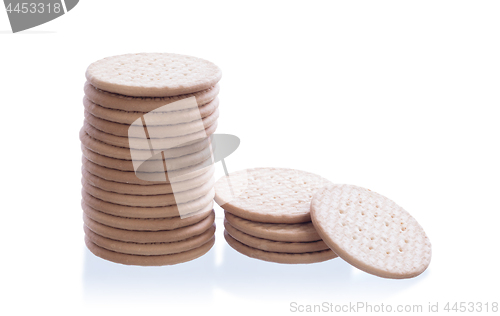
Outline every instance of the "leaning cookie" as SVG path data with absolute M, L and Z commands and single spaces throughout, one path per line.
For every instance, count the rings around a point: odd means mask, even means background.
M 340 257 L 352 265 L 366 272 L 385 278 L 410 278 L 419 275 L 429 266 L 431 258 L 431 244 L 423 229 L 419 224 L 408 212 L 386 197 L 367 189 L 351 185 L 329 185 L 318 191 L 314 196 L 311 203 L 311 215 L 312 221 L 322 239 Z

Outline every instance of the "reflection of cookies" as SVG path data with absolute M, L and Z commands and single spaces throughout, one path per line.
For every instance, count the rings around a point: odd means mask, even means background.
M 94 197 L 82 189 L 82 199 L 91 207 L 104 213 L 117 216 L 133 218 L 156 218 L 175 217 L 180 216 L 180 211 L 184 214 L 190 214 L 202 210 L 214 198 L 214 188 L 207 194 L 195 200 L 184 203 L 161 207 L 145 207 L 125 206 L 104 201 Z
M 202 209 L 189 216 L 182 217 L 150 218 L 134 218 L 122 217 L 101 212 L 94 209 L 82 201 L 82 208 L 85 214 L 90 218 L 104 225 L 127 230 L 151 231 L 170 230 L 192 225 L 208 217 L 213 209 L 213 202 L 211 202 Z
M 217 66 L 210 62 L 196 57 L 167 53 L 141 53 L 139 54 L 127 54 L 105 58 L 91 64 L 86 71 L 86 77 L 89 83 L 102 90 L 129 96 L 148 97 L 160 97 L 181 95 L 200 91 L 208 89 L 216 84 L 222 76 L 221 71 Z
M 204 117 L 200 122 L 197 120 L 192 122 L 169 125 L 165 125 L 147 126 L 149 134 L 150 132 L 150 137 L 160 135 L 164 137 L 177 137 L 194 133 L 212 126 L 217 120 L 219 116 L 219 110 L 218 108 L 208 116 Z M 145 128 L 142 126 L 131 125 L 113 122 L 101 119 L 85 111 L 85 121 L 100 131 L 110 134 L 122 137 L 127 137 L 130 135 L 141 135 Z
M 164 177 L 159 177 L 159 179 L 155 181 L 150 180 L 150 181 L 138 177 L 134 171 L 123 171 L 112 169 L 98 165 L 93 162 L 88 160 L 84 155 L 82 161 L 84 168 L 91 173 L 101 178 L 111 181 L 134 184 L 147 185 L 155 185 L 167 183 L 175 183 L 192 179 L 205 173 L 214 168 L 211 157 L 199 164 L 176 170 L 170 171 L 166 174 L 162 172 L 167 177 L 166 182 Z
M 208 217 L 195 224 L 171 230 L 153 231 L 140 231 L 126 230 L 107 226 L 95 221 L 83 213 L 84 222 L 87 227 L 97 234 L 108 238 L 127 242 L 142 243 L 173 242 L 189 238 L 200 234 L 207 230 L 214 222 L 215 216 L 213 211 Z
M 95 103 L 107 108 L 126 111 L 130 111 L 149 112 L 168 104 L 194 96 L 196 97 L 196 104 L 203 105 L 208 103 L 218 95 L 220 88 L 218 84 L 215 85 L 205 90 L 193 93 L 167 97 L 133 97 L 120 94 L 111 93 L 97 88 L 93 86 L 87 81 L 84 86 L 84 90 L 86 97 Z
M 250 247 L 255 248 L 266 251 L 272 252 L 295 253 L 313 252 L 325 250 L 329 249 L 327 245 L 321 240 L 320 241 L 306 242 L 284 242 L 276 241 L 255 237 L 251 235 L 245 233 L 235 228 L 226 220 L 224 220 L 224 226 L 226 230 L 233 238 L 246 245 Z
M 166 206 L 184 203 L 197 199 L 207 194 L 213 189 L 213 177 L 206 182 L 196 188 L 185 191 L 170 194 L 154 195 L 137 195 L 121 194 L 102 190 L 89 184 L 86 180 L 82 178 L 82 184 L 85 191 L 91 195 L 101 200 L 116 204 L 128 206 L 151 207 Z
M 206 104 L 198 107 L 175 111 L 169 112 L 160 112 L 161 108 L 157 111 L 147 112 L 128 112 L 106 108 L 92 102 L 88 98 L 84 97 L 83 102 L 86 111 L 97 117 L 108 121 L 130 125 L 145 115 L 147 115 L 147 126 L 156 126 L 176 124 L 186 123 L 199 121 L 213 113 L 217 108 L 219 104 L 218 97 Z
M 282 253 L 265 251 L 247 246 L 233 238 L 227 231 L 224 231 L 224 236 L 228 244 L 237 251 L 249 257 L 266 261 L 279 263 L 292 264 L 300 264 L 322 262 L 337 257 L 335 253 L 328 249 L 323 251 L 302 253 Z
M 150 266 L 172 265 L 189 261 L 197 258 L 203 255 L 209 251 L 215 242 L 215 235 L 208 242 L 197 248 L 187 251 L 174 254 L 164 255 L 151 255 L 147 256 L 143 255 L 133 255 L 120 253 L 108 250 L 104 248 L 100 247 L 95 244 L 86 236 L 85 241 L 87 248 L 95 255 L 103 259 L 118 263 L 129 265 Z
M 120 253 L 139 255 L 163 255 L 183 252 L 200 247 L 207 242 L 213 237 L 215 230 L 215 223 L 208 229 L 199 235 L 194 236 L 181 241 L 160 243 L 155 243 L 143 244 L 119 241 L 104 237 L 97 234 L 84 225 L 84 230 L 87 237 L 96 245 L 103 248 Z
M 310 222 L 309 206 L 313 193 L 318 189 L 331 182 L 317 175 L 298 170 L 278 168 L 257 168 L 243 170 L 233 173 L 218 180 L 215 185 L 216 193 L 215 201 L 228 212 L 246 219 L 259 222 L 278 223 L 297 223 Z
M 225 212 L 225 218 L 232 226 L 245 233 L 257 237 L 276 241 L 293 242 L 302 242 L 317 241 L 321 239 L 316 230 L 311 222 L 306 223 L 290 224 L 263 223 L 251 221 L 235 216 L 231 213 Z
M 202 185 L 212 179 L 216 167 L 212 167 L 209 171 L 197 177 L 182 182 L 158 184 L 156 185 L 146 185 L 128 184 L 105 180 L 90 173 L 86 169 L 82 168 L 82 175 L 86 182 L 93 186 L 106 191 L 122 194 L 137 195 L 152 195 L 171 194 L 175 191 L 176 193 L 193 189 Z
M 311 217 L 318 232 L 327 245 L 348 263 L 362 270 L 375 275 L 388 278 L 407 278 L 414 277 L 422 273 L 429 265 L 431 258 L 431 244 L 423 229 L 411 215 L 391 200 L 379 194 L 360 187 L 349 185 L 330 185 L 316 192 L 311 204 Z

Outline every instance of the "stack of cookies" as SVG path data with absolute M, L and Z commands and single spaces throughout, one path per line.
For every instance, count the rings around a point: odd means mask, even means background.
M 217 126 L 219 81 L 221 77 L 221 70 L 212 63 L 198 58 L 174 54 L 152 53 L 120 55 L 103 59 L 90 65 L 87 70 L 84 91 L 85 122 L 80 134 L 83 155 L 82 178 L 82 202 L 86 246 L 97 256 L 117 263 L 137 265 L 165 265 L 185 262 L 201 256 L 210 250 L 214 243 L 215 217 L 213 209 L 214 185 L 214 167 L 210 135 L 214 133 Z
M 225 211 L 224 227 L 225 226 L 224 236 L 229 245 L 239 252 L 250 257 L 267 261 L 281 263 L 310 263 L 319 262 L 338 257 L 323 241 L 312 224 L 309 209 L 313 192 L 331 182 L 316 175 L 298 170 L 277 168 L 256 168 L 235 172 L 218 180 L 215 185 L 216 194 L 214 199 Z

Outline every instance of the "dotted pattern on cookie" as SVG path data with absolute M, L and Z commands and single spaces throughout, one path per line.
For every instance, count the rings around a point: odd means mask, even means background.
M 310 221 L 309 207 L 311 199 L 316 190 L 331 182 L 317 175 L 299 170 L 280 168 L 256 168 L 239 171 L 223 177 L 217 181 L 215 185 L 216 195 L 215 199 L 218 204 L 227 211 L 240 217 L 255 221 L 274 223 L 298 223 Z
M 417 276 L 427 268 L 431 259 L 431 244 L 423 229 L 411 215 L 391 200 L 379 194 L 360 187 L 349 185 L 330 185 L 318 191 L 311 202 L 311 214 L 312 220 L 318 232 L 327 245 L 342 258 L 354 266 L 369 273 L 383 277 L 392 278 L 407 278 Z
M 208 89 L 216 84 L 222 76 L 220 69 L 213 63 L 196 57 L 166 53 L 141 53 L 137 54 L 128 54 L 104 58 L 91 64 L 86 71 L 87 80 L 95 87 L 106 91 L 130 96 L 147 97 L 157 97 L 172 96 L 196 92 Z

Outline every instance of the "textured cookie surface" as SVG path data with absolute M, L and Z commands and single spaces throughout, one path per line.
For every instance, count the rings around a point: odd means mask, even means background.
M 142 185 L 121 183 L 107 180 L 94 175 L 86 170 L 82 166 L 82 177 L 91 185 L 106 191 L 122 194 L 141 195 L 152 195 L 171 194 L 175 191 L 176 193 L 193 189 L 209 181 L 213 176 L 215 169 L 215 165 L 210 171 L 192 179 L 172 184 L 169 183 L 153 185 Z
M 253 236 L 276 241 L 291 242 L 302 242 L 317 241 L 321 239 L 311 221 L 306 223 L 288 224 L 264 223 L 247 220 L 236 216 L 225 211 L 225 219 L 233 226 L 239 230 Z
M 336 258 L 337 256 L 334 252 L 328 249 L 323 251 L 303 253 L 281 253 L 265 251 L 247 246 L 233 238 L 227 231 L 224 231 L 224 236 L 228 244 L 234 249 L 244 255 L 253 258 L 271 262 L 289 264 L 303 264 L 320 262 Z
M 84 168 L 91 173 L 101 178 L 108 180 L 122 183 L 126 183 L 144 185 L 158 185 L 164 183 L 176 183 L 192 179 L 209 171 L 214 166 L 212 162 L 211 158 L 201 163 L 185 168 L 168 172 L 166 175 L 168 178 L 163 177 L 163 179 L 160 177 L 154 181 L 150 180 L 144 180 L 136 175 L 136 172 L 130 171 L 131 172 L 117 170 L 101 166 L 89 160 L 83 155 L 82 160 Z
M 180 216 L 161 218 L 131 218 L 112 215 L 96 210 L 88 205 L 82 200 L 82 209 L 87 216 L 95 221 L 107 226 L 128 230 L 150 231 L 171 230 L 191 225 L 201 221 L 210 215 L 213 209 L 213 202 L 211 202 L 205 207 L 191 216 L 189 216 L 182 218 Z
M 86 192 L 97 198 L 108 202 L 127 206 L 150 207 L 166 206 L 184 203 L 197 199 L 209 193 L 213 187 L 213 177 L 206 182 L 196 188 L 185 191 L 168 194 L 154 195 L 146 196 L 148 195 L 139 195 L 121 194 L 102 190 L 90 184 L 82 177 L 82 185 Z
M 167 125 L 148 125 L 147 129 L 150 137 L 160 135 L 167 137 L 178 137 L 198 132 L 211 126 L 216 122 L 219 116 L 219 110 L 218 108 L 209 115 L 205 117 L 201 121 L 197 120 L 192 122 Z M 138 138 L 144 131 L 144 126 L 130 125 L 108 121 L 97 117 L 85 110 L 84 114 L 85 116 L 85 121 L 102 132 L 122 137 L 129 137 L 129 135 L 137 135 Z
M 94 243 L 85 235 L 85 242 L 88 249 L 95 255 L 103 259 L 117 263 L 128 265 L 149 266 L 154 266 L 171 265 L 186 262 L 197 258 L 203 255 L 209 251 L 215 242 L 215 236 L 211 238 L 208 242 L 197 248 L 187 251 L 179 253 L 166 255 L 158 255 L 156 256 L 152 255 L 148 256 L 144 255 L 133 255 L 114 252 L 98 246 Z
M 99 235 L 90 230 L 89 228 L 84 225 L 84 230 L 86 235 L 92 242 L 101 247 L 109 250 L 121 253 L 137 255 L 164 255 L 178 253 L 187 251 L 201 246 L 212 238 L 215 231 L 215 223 L 210 228 L 201 234 L 180 241 L 164 243 L 155 243 L 143 244 L 124 242 L 107 238 Z
M 311 204 L 311 214 L 312 220 L 321 237 L 330 248 L 348 263 L 362 270 L 375 275 L 388 278 L 409 278 L 421 274 L 429 265 L 431 258 L 431 244 L 423 229 L 410 214 L 391 200 L 379 194 L 364 188 L 350 185 L 330 185 L 316 192 Z
M 123 217 L 136 218 L 156 218 L 177 217 L 183 214 L 189 214 L 193 215 L 202 210 L 210 203 L 214 196 L 214 188 L 207 194 L 195 200 L 186 203 L 160 207 L 147 207 L 125 206 L 104 201 L 94 197 L 82 189 L 82 198 L 85 203 L 94 209 L 107 214 Z
M 158 97 L 179 95 L 201 91 L 213 86 L 222 78 L 221 70 L 213 63 L 196 57 L 167 53 L 141 53 L 137 54 L 128 54 L 104 58 L 91 64 L 86 71 L 87 80 L 95 87 L 109 92 L 131 96 Z
M 295 253 L 299 253 L 320 251 L 330 249 L 322 240 L 318 241 L 308 242 L 284 242 L 276 241 L 255 237 L 251 235 L 245 233 L 239 230 L 234 227 L 226 220 L 224 220 L 224 226 L 226 230 L 233 238 L 246 245 L 250 247 L 255 248 L 266 251 L 274 252 Z
M 148 125 L 165 125 L 192 122 L 208 116 L 214 112 L 219 107 L 219 100 L 216 98 L 208 103 L 199 107 L 192 108 L 168 112 L 132 112 L 110 109 L 101 106 L 92 102 L 85 97 L 84 96 L 83 101 L 85 110 L 95 116 L 105 120 L 125 124 L 132 124 L 133 122 L 147 114 L 147 119 Z
M 208 103 L 216 97 L 220 90 L 220 88 L 218 84 L 206 90 L 205 90 L 191 94 L 187 94 L 169 97 L 134 97 L 117 94 L 112 93 L 98 89 L 93 86 L 87 81 L 84 86 L 84 90 L 86 97 L 90 99 L 91 101 L 104 107 L 114 109 L 126 111 L 130 111 L 149 112 L 168 104 L 194 96 L 198 105 L 202 105 Z
M 91 230 L 98 235 L 112 239 L 126 242 L 143 243 L 172 242 L 186 239 L 200 234 L 210 228 L 214 222 L 215 218 L 215 214 L 212 212 L 208 217 L 195 224 L 172 230 L 152 231 L 142 231 L 124 230 L 104 225 L 89 218 L 85 213 L 83 214 L 84 224 Z
M 255 168 L 242 170 L 223 177 L 216 182 L 215 186 L 216 194 L 215 201 L 228 212 L 243 218 L 255 221 L 273 223 L 301 223 L 310 221 L 310 203 L 312 196 L 316 190 L 331 182 L 317 175 L 298 170 L 278 168 Z

